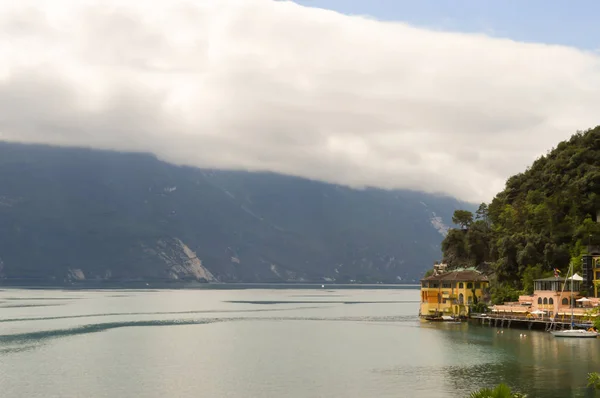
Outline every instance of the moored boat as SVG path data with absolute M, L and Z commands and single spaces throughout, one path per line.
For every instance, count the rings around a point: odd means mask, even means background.
M 445 315 L 438 316 L 432 315 L 423 317 L 426 321 L 433 322 L 437 322 L 456 323 L 460 323 L 464 320 L 462 318 Z
M 570 329 L 568 330 L 554 331 L 550 332 L 556 337 L 571 338 L 594 338 L 598 337 L 599 333 L 591 331 L 579 329 Z
M 574 321 L 573 286 L 574 282 L 573 271 L 573 263 L 570 263 L 569 271 L 565 280 L 565 285 L 563 285 L 563 290 L 564 292 L 564 287 L 570 278 L 571 298 L 571 322 L 570 329 L 557 331 L 551 331 L 551 333 L 554 337 L 571 338 L 597 338 L 599 334 L 595 331 L 591 330 L 578 329 L 574 329 Z M 569 273 L 571 276 L 569 279 Z

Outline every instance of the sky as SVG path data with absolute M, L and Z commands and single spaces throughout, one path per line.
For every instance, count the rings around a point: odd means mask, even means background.
M 400 21 L 431 29 L 470 33 L 484 33 L 493 37 L 508 38 L 519 41 L 565 45 L 593 51 L 600 51 L 600 24 L 596 23 L 600 10 L 600 2 L 593 0 L 581 0 L 576 3 L 556 0 L 417 0 L 296 0 L 298 4 L 326 9 L 335 10 L 344 14 L 370 16 L 381 20 Z
M 600 6 L 582 0 L 573 11 L 565 2 L 465 1 L 301 0 L 294 2 L 267 0 L 103 0 L 0 0 L 0 140 L 147 152 L 174 164 L 237 170 L 270 171 L 360 188 L 408 189 L 449 195 L 471 202 L 489 201 L 513 174 L 523 171 L 532 161 L 575 132 L 597 126 L 600 100 L 600 30 L 591 19 Z

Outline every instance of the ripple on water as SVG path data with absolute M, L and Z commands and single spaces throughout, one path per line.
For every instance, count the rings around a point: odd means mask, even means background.
M 49 339 L 101 332 L 113 329 L 129 327 L 173 326 L 174 325 L 196 325 L 214 323 L 222 320 L 214 318 L 212 319 L 188 320 L 160 320 L 138 321 L 113 322 L 94 324 L 90 324 L 72 328 L 40 331 L 4 335 L 0 335 L 0 344 L 34 342 L 39 342 Z
M 323 317 L 248 317 L 226 318 L 181 319 L 167 320 L 154 320 L 111 322 L 84 325 L 72 328 L 48 330 L 0 335 L 0 348 L 12 352 L 13 347 L 1 347 L 8 345 L 17 343 L 24 344 L 38 343 L 49 339 L 101 332 L 113 329 L 131 327 L 177 326 L 178 325 L 199 325 L 220 322 L 243 321 L 292 321 L 361 322 L 414 322 L 416 317 L 408 316 L 366 317 L 341 317 L 337 318 Z
M 320 301 L 310 300 L 295 300 L 291 301 L 287 300 L 233 300 L 229 301 L 224 301 L 225 303 L 242 304 L 270 305 L 283 304 L 386 304 L 409 303 L 418 303 L 418 300 L 387 301 L 333 301 L 327 300 Z
M 286 309 L 279 308 L 265 309 L 267 308 L 255 309 L 225 310 L 199 310 L 177 311 L 151 312 L 116 312 L 108 313 L 86 314 L 73 315 L 55 316 L 16 318 L 12 318 L 0 319 L 0 323 L 34 321 L 56 320 L 63 319 L 91 318 L 98 317 L 131 316 L 164 315 L 181 315 L 227 313 L 245 313 L 268 312 L 277 312 L 310 309 L 320 309 L 324 307 L 310 306 L 303 306 L 305 307 L 284 308 Z
M 83 299 L 83 297 L 5 297 L 4 300 L 19 301 L 45 301 L 64 300 L 72 300 Z
M 55 303 L 53 304 L 6 304 L 0 305 L 0 308 L 20 308 L 39 307 L 50 307 L 66 305 L 63 303 Z

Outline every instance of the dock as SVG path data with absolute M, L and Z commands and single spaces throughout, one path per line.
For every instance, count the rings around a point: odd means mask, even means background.
M 473 314 L 469 316 L 469 322 L 484 326 L 500 328 L 512 328 L 532 330 L 539 330 L 550 331 L 570 329 L 571 325 L 570 320 L 564 319 L 551 319 L 527 318 L 526 316 L 510 315 L 505 314 L 501 315 L 487 314 Z M 576 326 L 580 328 L 586 328 L 594 326 L 591 321 L 581 320 L 576 321 Z

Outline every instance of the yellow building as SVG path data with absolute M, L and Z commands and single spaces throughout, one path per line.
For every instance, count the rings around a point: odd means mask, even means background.
M 488 278 L 476 270 L 469 269 L 467 270 L 459 270 L 441 273 L 432 275 L 421 280 L 421 293 L 420 316 L 424 317 L 440 315 L 468 315 L 469 311 L 469 305 L 474 303 L 474 295 L 479 302 L 483 299 L 484 293 L 489 287 L 489 282 Z

